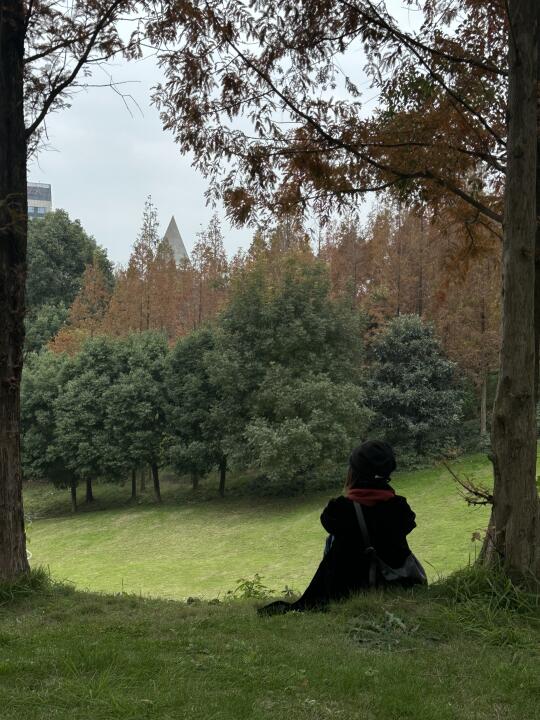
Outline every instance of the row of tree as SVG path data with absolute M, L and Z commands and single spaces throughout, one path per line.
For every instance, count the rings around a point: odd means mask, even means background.
M 5 241 L 0 244 L 0 357 L 0 488 L 0 575 L 6 579 L 27 572 L 19 454 L 19 394 L 24 336 L 26 253 L 26 158 L 43 136 L 47 113 L 69 105 L 69 93 L 86 81 L 85 69 L 106 57 L 139 57 L 143 47 L 153 42 L 167 76 L 154 95 L 165 127 L 172 130 L 183 151 L 192 151 L 195 165 L 211 178 L 211 192 L 224 198 L 231 215 L 239 224 L 254 219 L 264 207 L 286 213 L 311 207 L 319 213 L 374 190 L 385 190 L 414 204 L 447 209 L 474 234 L 479 227 L 502 235 L 504 282 L 500 368 L 493 427 L 495 483 L 493 512 L 484 547 L 485 562 L 501 562 L 511 577 L 521 579 L 540 575 L 540 506 L 536 485 L 536 431 L 534 410 L 538 386 L 540 334 L 540 261 L 538 111 L 539 6 L 536 0 L 423 2 L 414 30 L 402 28 L 387 3 L 362 0 L 340 3 L 275 0 L 270 14 L 239 0 L 155 6 L 131 1 L 101 0 L 91 4 L 26 3 L 21 0 L 1 2 L 0 23 L 0 125 L 0 227 Z M 332 91 L 342 76 L 341 55 L 352 46 L 364 49 L 369 82 L 379 98 L 375 112 L 365 114 L 359 76 L 345 77 L 337 93 Z M 138 28 L 129 36 L 119 31 L 125 16 L 139 16 Z
M 176 266 L 170 247 L 160 239 L 155 208 L 150 198 L 145 207 L 142 226 L 127 266 L 112 275 L 101 250 L 94 245 L 92 254 L 80 252 L 93 242 L 91 237 L 81 244 L 79 223 L 70 224 L 64 211 L 53 212 L 44 220 L 31 223 L 29 294 L 31 302 L 27 331 L 27 350 L 49 343 L 54 351 L 76 353 L 86 338 L 101 335 L 116 337 L 149 330 L 163 332 L 171 343 L 212 319 L 227 305 L 235 277 L 258 258 L 274 259 L 291 250 L 322 260 L 329 270 L 330 295 L 363 313 L 371 333 L 376 334 L 391 318 L 405 314 L 417 314 L 433 324 L 446 354 L 455 361 L 474 386 L 481 437 L 485 437 L 488 429 L 488 380 L 497 367 L 500 327 L 500 249 L 494 236 L 477 232 L 473 246 L 455 223 L 446 224 L 442 218 L 390 205 L 381 205 L 363 224 L 350 220 L 327 226 L 314 243 L 298 222 L 281 222 L 272 231 L 256 233 L 248 251 L 227 260 L 219 220 L 214 216 L 207 229 L 199 234 L 190 259 Z M 56 322 L 59 311 L 63 324 Z
M 191 333 L 170 346 L 166 334 L 150 331 L 117 338 L 97 335 L 86 340 L 77 354 L 45 352 L 29 355 L 24 376 L 22 402 L 24 471 L 27 478 L 45 479 L 70 488 L 75 507 L 77 484 L 86 484 L 86 498 L 91 501 L 93 479 L 123 480 L 131 474 L 133 496 L 136 492 L 135 472 L 147 465 L 151 470 L 156 497 L 160 500 L 160 469 L 164 464 L 191 478 L 194 485 L 213 468 L 218 468 L 222 495 L 229 466 L 255 468 L 268 483 L 293 492 L 305 489 L 307 483 L 342 471 L 351 447 L 369 433 L 388 438 L 403 459 L 424 458 L 455 446 L 462 407 L 462 393 L 456 382 L 454 365 L 444 358 L 433 331 L 417 315 L 395 318 L 370 346 L 368 368 L 364 346 L 365 326 L 358 311 L 332 296 L 326 265 L 309 254 L 292 251 L 273 257 L 260 257 L 235 277 L 230 303 L 216 322 Z

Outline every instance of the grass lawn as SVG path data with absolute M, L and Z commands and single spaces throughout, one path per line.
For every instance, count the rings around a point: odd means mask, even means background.
M 189 490 L 172 483 L 164 483 L 164 505 L 156 506 L 149 497 L 139 505 L 126 502 L 130 488 L 99 484 L 94 490 L 98 499 L 89 511 L 70 516 L 67 491 L 56 491 L 50 486 L 29 486 L 25 491 L 25 508 L 32 520 L 27 530 L 33 566 L 46 566 L 56 580 L 68 580 L 80 589 L 117 593 L 122 591 L 147 596 L 182 599 L 191 596 L 210 598 L 221 596 L 236 585 L 238 579 L 260 574 L 268 588 L 280 590 L 287 585 L 301 591 L 314 572 L 321 556 L 325 535 L 319 521 L 320 512 L 330 497 L 340 494 L 340 485 L 333 491 L 292 498 L 261 498 L 232 495 L 222 500 L 203 487 L 198 501 Z M 467 564 L 479 547 L 471 541 L 472 532 L 485 528 L 488 512 L 483 508 L 468 508 L 443 467 L 395 475 L 394 485 L 397 491 L 406 496 L 417 515 L 417 528 L 410 537 L 411 546 L 426 566 L 432 580 Z M 485 456 L 477 455 L 455 462 L 456 469 L 479 480 L 489 481 L 491 468 Z
M 328 613 L 292 614 L 283 617 L 257 618 L 252 601 L 190 604 L 125 596 L 107 596 L 54 587 L 0 606 L 0 715 L 3 720 L 466 720 L 533 720 L 538 717 L 540 628 L 538 612 L 532 604 L 519 612 L 497 608 L 505 592 L 482 598 L 456 590 L 456 581 L 452 589 L 435 587 L 413 593 L 360 596 L 331 608 Z
M 459 572 L 447 580 L 413 591 L 369 593 L 332 606 L 327 612 L 258 618 L 255 600 L 168 600 L 190 596 L 214 598 L 235 585 L 238 578 L 261 574 L 266 585 L 278 591 L 287 584 L 301 590 L 319 561 L 324 537 L 317 515 L 332 492 L 287 499 L 260 499 L 231 495 L 222 502 L 206 487 L 195 500 L 187 489 L 171 483 L 164 486 L 164 506 L 157 506 L 147 497 L 134 507 L 125 501 L 126 488 L 97 486 L 98 501 L 75 517 L 69 515 L 67 495 L 42 486 L 26 488 L 26 509 L 32 519 L 29 534 L 33 566 L 48 565 L 55 579 L 69 578 L 76 586 L 47 582 L 36 572 L 31 587 L 0 588 L 0 717 L 4 720 L 535 720 L 539 716 L 540 611 L 538 597 L 528 596 L 478 570 Z M 411 538 L 413 549 L 430 565 L 432 577 L 465 565 L 474 549 L 470 534 L 486 525 L 486 510 L 467 508 L 443 468 L 396 476 L 395 488 L 407 496 L 417 513 L 418 525 Z M 458 471 L 488 482 L 490 469 L 485 459 L 476 455 L 456 463 Z

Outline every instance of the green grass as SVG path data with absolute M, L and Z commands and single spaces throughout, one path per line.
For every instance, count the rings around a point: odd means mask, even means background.
M 514 594 L 506 610 L 500 607 L 510 596 L 508 589 L 489 590 L 470 583 L 463 574 L 458 582 L 413 593 L 360 596 L 332 607 L 328 613 L 297 614 L 263 619 L 256 617 L 252 601 L 186 604 L 178 602 L 77 592 L 64 586 L 10 593 L 16 598 L 2 607 L 0 594 L 0 713 L 3 720 L 352 720 L 532 720 L 538 716 L 540 625 L 535 603 Z
M 25 488 L 32 566 L 48 565 L 55 581 L 39 570 L 26 579 L 0 588 L 0 717 L 4 720 L 532 720 L 538 717 L 540 642 L 540 599 L 481 569 L 464 569 L 426 589 L 359 595 L 324 612 L 258 618 L 254 600 L 166 600 L 191 596 L 217 597 L 236 585 L 237 578 L 262 574 L 264 583 L 278 591 L 287 584 L 301 590 L 320 559 L 324 533 L 317 520 L 322 506 L 337 491 L 292 498 L 249 498 L 235 491 L 223 501 L 215 497 L 215 488 L 203 487 L 197 499 L 184 485 L 165 483 L 163 507 L 154 505 L 149 494 L 134 506 L 125 500 L 128 488 L 97 486 L 97 502 L 72 518 L 66 493 L 39 486 Z M 465 565 L 475 549 L 470 536 L 486 524 L 487 510 L 467 508 L 445 470 L 441 468 L 396 476 L 395 488 L 407 496 L 417 513 L 418 527 L 410 538 L 413 549 L 441 575 Z M 456 470 L 488 483 L 491 470 L 484 457 L 473 456 L 456 463 Z M 78 588 L 56 581 L 68 577 Z
M 261 574 L 265 585 L 278 591 L 288 585 L 300 591 L 314 573 L 321 556 L 325 535 L 319 521 L 320 512 L 329 498 L 340 493 L 342 488 L 294 498 L 261 498 L 242 496 L 235 492 L 223 500 L 215 496 L 215 487 L 202 487 L 198 501 L 188 488 L 164 482 L 164 505 L 154 505 L 150 492 L 141 504 L 132 505 L 126 501 L 130 489 L 109 485 L 96 486 L 95 492 L 98 499 L 90 510 L 71 517 L 67 491 L 55 491 L 51 486 L 31 486 L 25 489 L 25 508 L 32 521 L 28 528 L 29 548 L 32 554 L 32 566 L 47 566 L 55 579 L 72 581 L 77 588 L 116 593 L 121 591 L 148 596 L 182 599 L 191 596 L 210 598 L 221 596 L 236 585 L 238 579 Z M 471 542 L 472 532 L 485 529 L 487 509 L 466 507 L 446 469 L 439 467 L 395 476 L 394 487 L 407 497 L 417 515 L 417 528 L 410 537 L 412 549 L 425 563 L 432 580 L 466 565 L 478 550 L 478 543 Z M 477 454 L 455 463 L 456 469 L 479 480 L 489 481 L 491 469 L 486 457 Z

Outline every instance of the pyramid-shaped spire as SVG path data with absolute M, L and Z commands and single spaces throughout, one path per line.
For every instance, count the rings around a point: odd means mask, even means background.
M 167 241 L 172 248 L 175 260 L 177 264 L 184 260 L 190 260 L 173 215 L 171 218 L 163 239 Z

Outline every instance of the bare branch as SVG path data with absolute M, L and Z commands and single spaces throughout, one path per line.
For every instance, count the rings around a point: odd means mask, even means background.
M 460 488 L 460 494 L 467 503 L 472 506 L 493 505 L 493 494 L 487 487 L 475 483 L 467 476 L 461 477 L 456 473 L 446 461 L 443 461 L 443 465 Z

